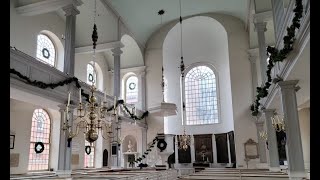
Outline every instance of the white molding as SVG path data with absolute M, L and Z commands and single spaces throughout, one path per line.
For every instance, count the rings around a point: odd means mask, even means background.
M 84 3 L 80 0 L 47 0 L 39 2 L 30 4 L 23 6 L 17 7 L 15 8 L 18 14 L 19 14 L 23 16 L 32 16 L 46 13 L 58 10 L 66 6 L 71 4 L 75 6 L 79 6 L 83 4 Z
M 109 50 L 116 48 L 120 48 L 124 47 L 124 44 L 120 41 L 113 41 L 111 42 L 104 43 L 98 44 L 97 44 L 96 48 L 96 52 L 101 52 Z M 93 52 L 92 45 L 88 46 L 78 47 L 75 48 L 75 53 L 78 54 L 92 53 Z
M 253 48 L 246 51 L 248 52 L 250 56 L 257 57 L 259 57 L 259 48 Z
M 253 21 L 254 23 L 265 22 L 273 20 L 273 18 L 272 20 L 273 16 L 272 11 L 266 11 L 264 12 L 253 14 Z

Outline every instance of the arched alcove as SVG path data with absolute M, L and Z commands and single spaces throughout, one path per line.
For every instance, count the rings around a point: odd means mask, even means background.
M 124 46 L 121 50 L 123 51 L 123 54 L 121 56 L 121 68 L 127 68 L 132 67 L 143 66 L 144 64 L 143 56 L 139 47 L 135 40 L 130 36 L 126 34 L 121 37 L 121 42 L 122 42 Z
M 137 152 L 137 141 L 135 137 L 131 135 L 127 135 L 124 139 L 122 143 L 122 152 L 128 152 L 128 149 L 129 141 L 131 141 L 131 145 L 133 145 L 132 150 L 132 152 Z
M 229 59 L 228 40 L 227 32 L 224 27 L 216 20 L 210 17 L 204 16 L 196 16 L 184 20 L 182 24 L 182 47 L 184 62 L 187 70 L 198 65 L 203 65 L 212 67 L 215 71 L 216 76 L 219 83 L 219 87 L 220 92 L 217 98 L 220 103 L 220 116 L 219 123 L 206 125 L 186 126 L 187 132 L 191 134 L 200 133 L 224 133 L 234 129 L 233 120 L 231 88 Z M 181 93 L 180 82 L 181 73 L 179 68 L 180 64 L 181 51 L 180 24 L 178 23 L 173 26 L 166 36 L 163 43 L 163 56 L 164 76 L 167 80 L 167 86 L 165 89 L 165 97 L 166 101 L 177 104 L 178 112 L 182 112 Z M 166 117 L 164 119 L 164 132 L 170 134 L 183 134 L 182 117 L 182 113 L 178 113 L 176 116 Z
M 64 64 L 64 47 L 62 43 L 58 37 L 53 33 L 51 31 L 45 30 L 43 30 L 38 34 L 42 34 L 46 35 L 52 40 L 56 50 L 56 68 L 61 71 L 63 72 Z

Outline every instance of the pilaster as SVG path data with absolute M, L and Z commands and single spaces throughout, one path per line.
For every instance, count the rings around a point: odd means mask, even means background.
M 257 132 L 258 140 L 259 153 L 260 163 L 265 163 L 267 162 L 266 153 L 265 140 L 264 140 L 261 138 L 259 133 L 264 131 L 264 122 L 262 121 L 256 121 Z
M 279 157 L 278 150 L 276 134 L 274 127 L 272 125 L 272 118 L 275 112 L 275 109 L 264 109 L 263 112 L 264 112 L 266 121 L 267 129 L 268 146 L 269 150 L 269 170 L 272 171 L 280 171 Z
M 284 115 L 285 126 L 286 134 L 287 156 L 288 166 L 288 170 L 289 176 L 291 180 L 296 179 L 301 179 L 306 176 L 304 164 L 301 136 L 299 121 L 297 102 L 296 95 L 296 86 L 299 80 L 291 80 L 287 81 L 282 81 L 277 84 L 280 89 L 281 95 L 282 108 Z
M 267 64 L 267 55 L 266 46 L 265 35 L 266 27 L 267 23 L 265 22 L 256 22 L 254 23 L 255 27 L 255 32 L 256 30 L 258 36 L 259 54 L 260 60 L 261 78 L 263 83 L 266 82 L 266 78 Z

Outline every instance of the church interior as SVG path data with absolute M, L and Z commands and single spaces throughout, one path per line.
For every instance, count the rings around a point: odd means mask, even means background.
M 115 0 L 10 0 L 10 179 L 58 179 L 159 180 L 189 179 L 250 180 L 295 180 L 310 179 L 310 0 Z

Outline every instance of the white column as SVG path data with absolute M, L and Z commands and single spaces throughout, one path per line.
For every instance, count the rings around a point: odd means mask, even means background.
M 261 79 L 263 83 L 266 82 L 267 60 L 267 53 L 266 49 L 265 34 L 264 32 L 267 30 L 266 27 L 267 22 L 256 22 L 255 25 L 255 31 L 257 31 L 258 39 L 259 51 L 260 61 Z
M 66 132 L 62 130 L 63 125 L 65 121 L 65 111 L 66 105 L 62 104 L 63 105 L 59 105 L 59 109 L 61 117 L 60 119 L 61 123 L 60 132 L 59 151 L 58 166 L 58 171 L 64 171 L 65 169 L 65 155 L 67 144 L 67 139 Z
M 178 135 L 175 135 L 175 165 L 176 163 L 175 167 L 179 167 L 178 166 L 177 164 L 179 164 L 178 157 Z
M 70 76 L 74 76 L 75 56 L 75 48 L 76 24 L 76 15 L 80 13 L 78 9 L 72 4 L 69 5 L 62 8 L 65 13 L 66 19 L 65 39 L 64 52 L 64 72 L 69 74 Z
M 296 85 L 298 82 L 298 80 L 292 80 L 288 81 L 284 81 L 278 82 L 278 86 L 280 87 L 281 93 L 282 109 L 284 114 L 285 128 L 286 132 L 287 154 L 288 167 L 290 180 L 301 179 L 306 176 L 304 164 L 302 144 L 301 137 L 299 121 L 297 102 L 296 95 Z
M 252 89 L 252 98 L 255 99 L 256 93 L 256 87 L 258 87 L 258 77 L 257 70 L 256 66 L 257 56 L 250 55 L 249 58 L 250 63 L 251 67 L 251 73 Z
M 146 107 L 146 103 L 145 99 L 146 95 L 146 83 L 145 74 L 145 70 L 144 70 L 138 74 L 138 78 L 139 82 L 140 83 L 138 87 L 139 87 L 139 102 L 141 102 L 141 107 L 140 107 L 142 111 L 145 111 Z
M 258 139 L 258 143 L 259 153 L 260 163 L 265 163 L 267 162 L 266 153 L 266 147 L 265 140 L 261 138 L 259 132 L 263 132 L 264 130 L 264 122 L 262 121 L 256 121 L 257 133 Z
M 191 135 L 190 148 L 191 152 L 190 150 L 191 156 L 191 163 L 195 162 L 195 152 L 194 141 L 194 137 L 195 136 Z
M 70 147 L 68 147 L 68 135 L 69 135 L 68 131 L 63 131 L 62 128 L 66 120 L 65 118 L 66 116 L 66 111 L 65 113 L 66 105 L 64 104 L 62 104 L 58 106 L 60 109 L 61 118 L 60 136 L 59 149 L 58 168 L 57 172 L 56 172 L 59 177 L 70 177 L 71 175 L 71 156 L 72 146 L 72 142 L 70 142 Z M 75 106 L 71 105 L 69 107 L 70 112 L 69 117 L 72 117 Z M 72 128 L 72 118 L 70 118 L 69 123 L 70 124 Z
M 212 134 L 212 145 L 213 159 L 213 163 L 216 164 L 217 164 L 217 154 L 216 141 L 215 136 L 216 135 Z
M 230 145 L 229 136 L 227 133 L 227 141 L 228 155 L 229 165 L 231 165 L 231 156 Z
M 113 52 L 114 60 L 114 74 L 113 72 L 114 85 L 113 83 L 114 87 L 113 92 L 114 96 L 117 96 L 118 99 L 120 95 L 120 82 L 121 84 L 120 77 L 120 67 L 121 69 L 120 62 L 120 57 L 123 52 L 120 48 L 121 47 L 118 47 L 111 50 Z
M 274 115 L 275 109 L 264 109 L 263 111 L 265 115 L 267 128 L 268 147 L 269 151 L 269 170 L 272 171 L 280 171 L 279 157 L 278 150 L 276 134 L 274 127 L 272 125 L 272 121 L 271 117 Z

